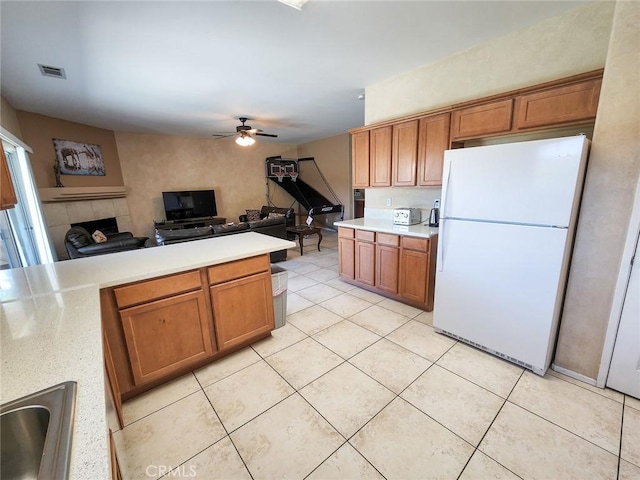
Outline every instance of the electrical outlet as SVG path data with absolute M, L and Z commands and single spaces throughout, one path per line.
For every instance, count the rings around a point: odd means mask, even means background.
M 392 206 L 392 198 L 387 198 L 386 201 L 386 206 L 388 207 Z

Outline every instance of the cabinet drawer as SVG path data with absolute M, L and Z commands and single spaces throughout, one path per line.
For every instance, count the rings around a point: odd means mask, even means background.
M 356 239 L 360 241 L 373 242 L 375 241 L 375 232 L 368 231 L 362 230 L 356 230 Z
M 201 288 L 201 283 L 199 270 L 183 273 L 141 282 L 121 287 L 115 288 L 114 292 L 119 309 L 133 305 L 139 304 Z
M 338 230 L 338 234 L 339 238 L 354 238 L 354 229 L 349 228 L 339 227 Z
M 395 246 L 395 247 L 399 246 L 399 236 L 397 235 L 382 233 L 378 233 L 377 236 L 377 243 L 381 245 Z
M 240 278 L 260 272 L 269 271 L 270 268 L 269 255 L 263 255 L 209 267 L 208 272 L 209 284 L 215 284 Z
M 487 135 L 503 133 L 510 131 L 512 124 L 513 99 L 505 100 L 477 106 L 454 111 L 452 115 L 451 135 L 453 140 L 468 138 L 479 138 Z
M 404 249 L 424 252 L 428 252 L 429 243 L 429 239 L 404 236 L 402 238 L 402 246 Z

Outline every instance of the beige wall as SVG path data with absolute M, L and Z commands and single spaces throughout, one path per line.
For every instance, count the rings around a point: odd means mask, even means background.
M 346 133 L 341 135 L 326 138 L 304 144 L 298 145 L 298 158 L 314 157 L 317 165 L 333 191 L 345 207 L 344 219 L 352 219 L 350 152 L 350 136 Z M 334 201 L 333 197 L 323 181 L 317 169 L 309 162 L 300 162 L 300 175 L 303 180 L 327 198 L 330 202 Z M 316 223 L 331 225 L 340 219 L 340 214 L 320 215 L 315 219 Z
M 593 379 L 597 376 L 617 278 L 636 188 L 640 174 L 640 55 L 637 50 L 640 45 L 640 2 L 617 2 L 600 98 L 576 240 L 555 361 L 556 365 Z
M 424 66 L 369 86 L 365 90 L 365 125 L 376 122 L 531 85 L 604 67 L 614 6 L 614 2 L 596 2 L 539 23 L 528 28 L 450 56 L 436 63 Z
M 162 191 L 189 189 L 215 189 L 218 215 L 237 222 L 239 215 L 249 208 L 259 208 L 267 203 L 266 190 L 265 157 L 279 155 L 288 158 L 297 158 L 296 145 L 262 142 L 258 140 L 253 146 L 244 148 L 237 145 L 233 138 L 216 140 L 207 138 L 116 132 L 115 136 L 124 180 L 127 190 L 133 230 L 136 234 L 154 237 L 153 221 L 165 219 L 161 196 Z M 275 196 L 274 203 L 278 205 L 283 202 L 280 192 L 273 188 Z
M 604 67 L 605 76 L 593 141 L 582 210 L 577 231 L 576 247 L 570 274 L 567 297 L 556 355 L 555 364 L 586 378 L 596 379 L 624 238 L 629 219 L 629 210 L 640 167 L 638 159 L 638 71 L 638 2 L 595 2 L 508 36 L 451 56 L 435 64 L 426 66 L 370 86 L 366 90 L 365 123 L 371 123 L 524 86 Z M 373 199 L 379 204 L 387 193 Z M 616 19 L 612 33 L 613 13 L 616 8 Z M 396 189 L 386 189 L 391 196 Z
M 123 186 L 123 179 L 113 131 L 94 127 L 38 114 L 17 110 L 17 116 L 22 133 L 22 140 L 34 150 L 30 157 L 36 184 L 39 188 L 55 187 L 55 178 L 53 169 L 55 154 L 52 138 L 100 145 L 105 167 L 106 176 L 91 176 L 61 175 L 61 181 L 65 187 Z
M 0 96 L 0 125 L 11 133 L 16 137 L 22 139 L 22 134 L 16 111 L 13 107 L 4 97 Z

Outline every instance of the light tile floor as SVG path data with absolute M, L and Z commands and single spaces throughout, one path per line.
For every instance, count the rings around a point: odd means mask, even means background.
M 349 285 L 337 277 L 337 235 L 326 231 L 320 253 L 311 242 L 301 257 L 297 247 L 289 250 L 287 262 L 279 263 L 289 271 L 287 324 L 263 341 L 124 403 L 125 429 L 114 434 L 125 478 L 276 479 L 440 478 L 445 479 L 640 479 L 640 401 L 611 390 L 600 390 L 551 371 L 542 378 L 497 358 L 433 332 L 430 314 Z

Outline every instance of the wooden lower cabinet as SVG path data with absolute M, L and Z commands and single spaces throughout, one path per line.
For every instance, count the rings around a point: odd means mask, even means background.
M 211 318 L 207 311 L 204 291 L 199 290 L 121 310 L 120 313 L 135 385 L 140 385 L 168 375 L 186 366 L 200 362 L 213 354 L 214 350 L 210 326 Z
M 437 235 L 427 238 L 415 237 L 375 232 L 339 227 L 339 241 L 340 275 L 346 281 L 397 300 L 429 311 L 433 310 L 433 298 L 435 282 L 435 265 L 437 242 Z M 350 277 L 351 267 L 355 273 Z
M 220 349 L 228 349 L 238 345 L 253 337 L 271 331 L 274 327 L 274 315 L 272 301 L 271 277 L 270 272 L 266 272 L 212 286 L 210 288 L 216 339 Z
M 101 290 L 101 311 L 105 341 L 105 358 L 109 379 L 116 403 L 132 397 L 212 361 L 224 355 L 269 335 L 270 331 L 275 327 L 269 254 L 249 258 Z

